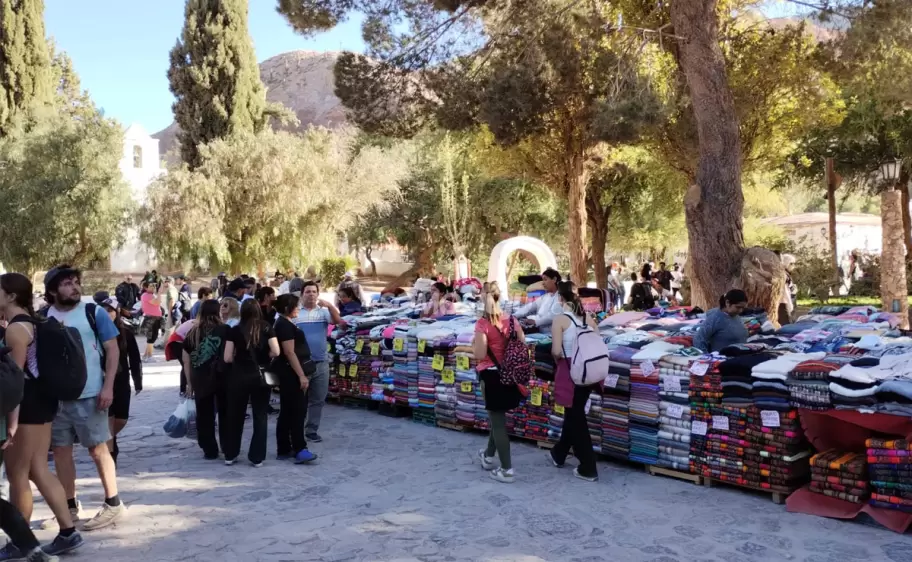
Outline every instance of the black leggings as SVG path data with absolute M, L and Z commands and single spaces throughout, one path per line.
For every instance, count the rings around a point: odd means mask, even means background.
M 565 416 L 559 441 L 552 449 L 552 458 L 560 464 L 564 463 L 571 447 L 580 463 L 578 469 L 579 473 L 584 476 L 591 477 L 597 477 L 596 456 L 593 450 L 585 409 L 586 404 L 595 385 L 591 386 L 574 386 L 573 407 L 565 408 Z
M 5 532 L 12 542 L 22 553 L 26 555 L 41 545 L 30 528 L 29 524 L 18 510 L 18 509 L 5 499 L 0 498 L 0 528 Z M 0 449 L 0 463 L 2 463 L 3 451 Z

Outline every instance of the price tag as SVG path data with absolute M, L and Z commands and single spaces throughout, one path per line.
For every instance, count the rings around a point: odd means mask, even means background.
M 470 367 L 469 358 L 465 356 L 458 356 L 456 360 L 456 365 L 459 370 L 467 371 Z
M 432 368 L 439 371 L 443 369 L 444 365 L 444 356 L 437 354 L 435 354 L 432 361 Z
M 729 418 L 726 416 L 712 416 L 712 428 L 722 431 L 729 431 Z
M 674 376 L 670 376 L 664 380 L 663 384 L 665 392 L 681 392 L 681 388 L 680 379 Z
M 656 370 L 654 364 L 649 360 L 645 360 L 641 365 L 641 370 L 644 375 L 649 376 L 653 374 Z
M 692 421 L 691 433 L 696 435 L 705 436 L 707 432 L 708 427 L 706 422 L 702 421 Z
M 339 364 L 338 369 L 338 376 L 341 377 L 345 377 L 346 375 L 346 368 L 345 364 Z
M 563 406 L 556 404 L 554 408 L 554 412 L 559 415 L 564 415 L 565 413 L 565 409 Z
M 423 353 L 425 351 L 426 347 L 426 340 L 418 340 L 417 348 L 419 353 Z
M 610 388 L 616 388 L 619 376 L 616 374 L 608 374 L 603 383 L 603 387 Z
M 356 341 L 355 350 L 357 353 L 361 353 L 363 349 L 364 345 L 364 340 L 360 339 Z
M 701 362 L 696 362 L 691 365 L 690 370 L 691 373 L 696 376 L 704 376 L 708 370 L 710 364 Z
M 348 371 L 350 379 L 351 378 L 357 378 L 358 369 L 358 365 L 356 364 L 351 364 Z
M 460 390 L 464 393 L 468 393 L 473 392 L 473 386 L 471 382 L 469 381 L 463 381 L 460 385 Z
M 444 384 L 455 384 L 455 378 L 454 373 L 452 369 L 444 369 L 442 373 L 441 379 Z
M 666 411 L 666 415 L 671 418 L 675 419 L 679 419 L 683 417 L 684 411 L 684 407 L 680 405 L 676 404 L 672 404 L 668 406 Z
M 780 427 L 780 419 L 779 412 L 772 410 L 761 410 L 761 417 L 762 425 L 766 427 Z
M 404 341 L 400 338 L 395 338 L 393 341 L 393 347 L 394 351 L 398 352 L 402 352 L 404 348 Z
M 375 355 L 373 356 L 379 355 L 380 351 L 380 344 L 377 342 L 372 342 L 370 345 L 370 349 L 371 355 Z
M 542 389 L 537 387 L 531 390 L 531 398 L 530 400 L 532 405 L 537 406 L 542 406 Z

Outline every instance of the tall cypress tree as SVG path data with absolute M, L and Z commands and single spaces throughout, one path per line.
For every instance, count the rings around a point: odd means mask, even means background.
M 48 103 L 53 100 L 53 88 L 50 67 L 49 47 L 46 39 L 43 18 L 44 4 L 43 0 L 0 0 L 0 136 L 5 135 L 11 118 L 37 104 Z
M 248 30 L 248 0 L 186 0 L 185 21 L 181 36 L 171 51 L 168 75 L 171 90 L 176 98 L 173 109 L 180 132 L 181 158 L 193 168 L 200 165 L 199 146 L 239 131 L 259 131 L 268 121 L 268 108 L 251 39 Z

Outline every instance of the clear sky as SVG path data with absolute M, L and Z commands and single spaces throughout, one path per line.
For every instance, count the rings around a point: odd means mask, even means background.
M 185 0 L 46 0 L 45 18 L 47 34 L 53 38 L 58 48 L 69 54 L 80 77 L 83 88 L 88 90 L 98 106 L 104 109 L 106 115 L 118 119 L 125 127 L 136 121 L 153 134 L 172 122 L 171 105 L 173 101 L 166 75 L 169 62 L 169 52 L 181 33 Z M 343 50 L 363 51 L 363 43 L 360 36 L 360 21 L 351 21 L 327 33 L 308 39 L 294 33 L 283 17 L 275 11 L 276 0 L 250 0 L 250 31 L 259 61 L 292 50 L 334 51 Z

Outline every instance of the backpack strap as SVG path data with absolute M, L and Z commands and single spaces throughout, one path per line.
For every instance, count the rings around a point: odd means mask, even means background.
M 94 303 L 86 303 L 85 310 L 87 320 L 95 336 L 98 345 L 98 349 L 101 362 L 102 372 L 104 374 L 106 366 L 105 350 L 98 331 L 96 313 L 97 315 L 98 306 Z

